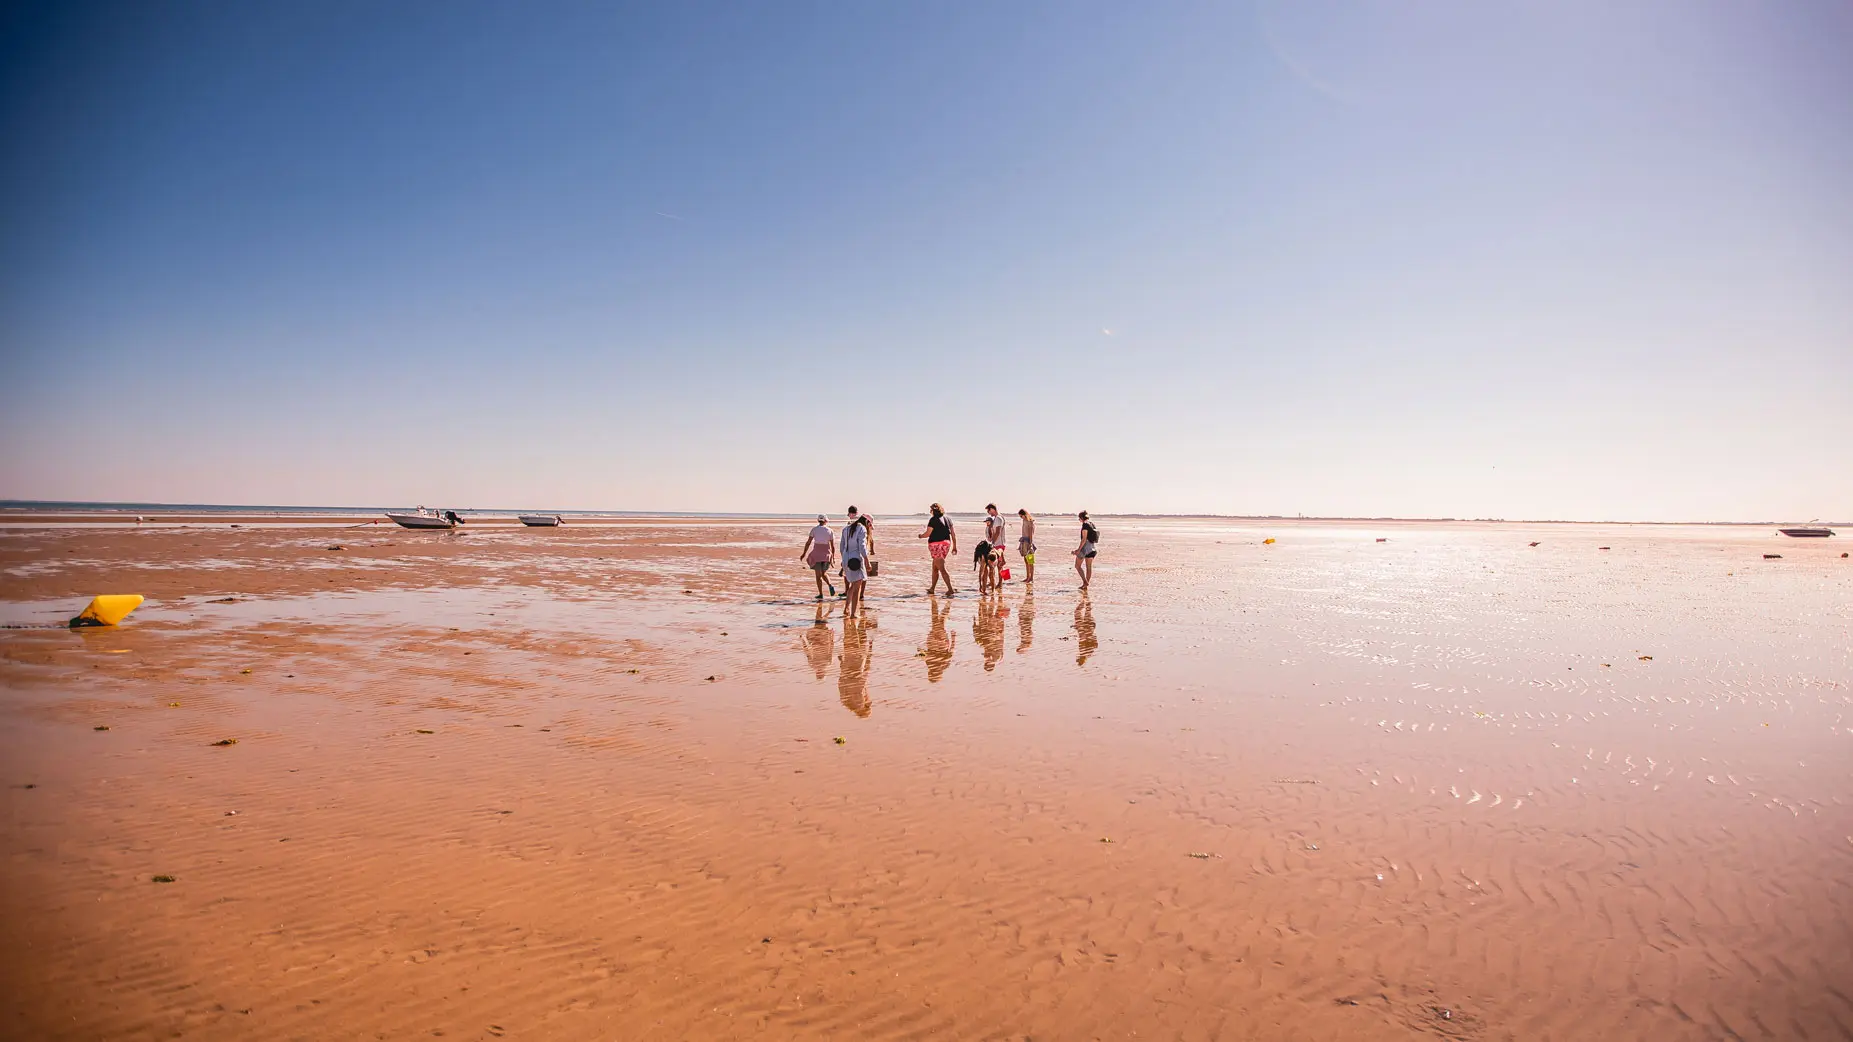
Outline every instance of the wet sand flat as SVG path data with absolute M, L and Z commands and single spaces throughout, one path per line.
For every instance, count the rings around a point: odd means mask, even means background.
M 807 525 L 787 521 L 684 519 L 450 533 L 319 527 L 21 527 L 0 531 L 0 623 L 57 623 L 95 592 L 142 592 L 151 600 L 121 628 L 0 630 L 4 1034 L 24 1038 L 484 1038 L 1841 1039 L 1853 1036 L 1853 572 L 1841 539 L 1794 541 L 1760 528 L 1108 520 L 1094 591 L 1077 592 L 1063 522 L 1044 522 L 1038 583 L 986 597 L 931 598 L 913 521 L 881 524 L 868 622 L 815 603 L 797 553 Z

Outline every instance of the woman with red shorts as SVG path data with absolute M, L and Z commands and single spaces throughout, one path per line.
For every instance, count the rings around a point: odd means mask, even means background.
M 927 539 L 932 563 L 932 573 L 928 593 L 933 594 L 936 590 L 939 580 L 944 577 L 947 595 L 956 594 L 947 567 L 948 556 L 957 550 L 956 535 L 952 521 L 944 512 L 939 504 L 935 503 L 931 506 L 926 530 L 917 537 Z

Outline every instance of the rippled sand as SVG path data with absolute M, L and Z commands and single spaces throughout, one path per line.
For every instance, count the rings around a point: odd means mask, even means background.
M 0 630 L 4 1034 L 24 1038 L 530 1038 L 1841 1039 L 1853 1037 L 1853 568 L 1841 540 L 1789 541 L 1766 529 L 1428 524 L 1108 522 L 1094 591 L 1084 599 L 1049 523 L 1037 591 L 929 600 L 913 523 L 884 523 L 869 622 L 858 626 L 809 601 L 800 523 L 688 521 L 451 534 L 321 528 L 16 529 L 0 533 L 0 622 L 58 621 L 97 591 L 144 592 L 150 603 L 116 631 Z

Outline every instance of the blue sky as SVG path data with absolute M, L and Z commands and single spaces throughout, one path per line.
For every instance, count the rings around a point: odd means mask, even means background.
M 0 498 L 803 511 L 857 502 L 887 513 L 995 501 L 1053 510 L 1646 519 L 1853 518 L 1853 6 L 1830 3 L 782 4 L 50 4 L 7 7 L 0 67 L 0 438 Z

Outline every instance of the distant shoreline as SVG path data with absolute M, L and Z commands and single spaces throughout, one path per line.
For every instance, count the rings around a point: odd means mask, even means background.
M 161 521 L 192 520 L 204 515 L 217 519 L 284 517 L 292 519 L 382 517 L 387 510 L 407 510 L 412 505 L 380 506 L 323 506 L 0 500 L 0 523 L 23 521 L 56 523 L 72 515 L 82 515 L 72 524 L 104 517 L 129 519 L 136 515 L 169 515 Z M 1392 524 L 1433 523 L 1758 527 L 1813 525 L 1833 528 L 1853 527 L 1853 521 L 1735 520 L 1671 520 L 1641 521 L 1532 518 L 1467 518 L 1443 517 L 1232 515 L 1205 513 L 1116 513 L 1095 511 L 1094 517 L 1133 520 L 1212 520 L 1238 522 L 1290 523 L 1295 522 Z M 673 518 L 724 520 L 809 520 L 813 513 L 537 509 L 533 508 L 456 508 L 459 515 L 479 519 L 513 518 L 519 514 L 556 514 L 569 518 L 622 520 Z M 953 511 L 953 517 L 978 516 L 980 511 Z M 875 516 L 926 517 L 924 512 Z

